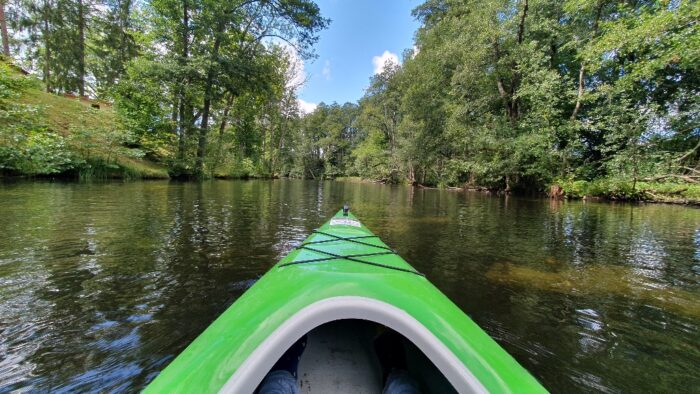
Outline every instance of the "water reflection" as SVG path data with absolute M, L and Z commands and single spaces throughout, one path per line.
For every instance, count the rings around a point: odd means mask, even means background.
M 666 284 L 647 280 L 647 278 L 659 275 L 648 275 L 649 270 L 640 270 L 636 268 L 600 265 L 581 268 L 567 269 L 556 272 L 549 272 L 530 268 L 509 263 L 498 263 L 492 265 L 486 276 L 492 281 L 575 295 L 592 295 L 623 296 L 645 304 L 656 306 L 666 311 L 682 314 L 694 318 L 700 318 L 700 295 L 679 288 L 671 287 Z
M 88 184 L 25 183 L 0 185 L 0 391 L 138 391 L 269 268 L 347 201 L 366 224 L 427 276 L 552 391 L 681 391 L 700 386 L 700 359 L 698 323 L 700 319 L 700 210 L 682 207 L 556 202 L 381 185 L 294 181 L 257 182 L 221 181 L 200 184 L 159 182 Z

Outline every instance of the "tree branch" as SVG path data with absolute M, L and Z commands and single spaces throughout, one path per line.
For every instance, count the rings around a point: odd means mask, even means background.
M 570 118 L 570 119 L 574 121 L 580 109 L 582 101 L 582 97 L 584 93 L 584 85 L 585 65 L 585 61 L 581 61 L 581 66 L 579 72 L 579 77 L 578 92 L 576 101 L 575 106 Z
M 585 71 L 585 66 L 586 64 L 585 59 L 581 61 L 581 65 L 579 73 L 579 77 L 578 92 L 575 107 L 570 118 L 570 119 L 574 121 L 581 107 L 582 103 L 582 97 L 584 93 L 585 89 L 584 81 Z M 602 0 L 599 0 L 597 5 L 596 14 L 594 21 L 593 28 L 592 38 L 596 37 L 598 32 L 599 24 L 599 20 L 601 16 L 603 7 L 606 1 Z
M 698 142 L 694 148 L 687 152 L 683 155 L 675 160 L 676 161 L 682 161 L 691 155 L 698 150 L 699 147 L 700 149 L 700 141 L 698 141 Z
M 525 0 L 523 10 L 520 21 L 518 33 L 518 44 L 522 44 L 524 38 L 525 20 L 527 15 L 528 9 L 528 0 Z
M 511 98 L 505 90 L 503 81 L 500 77 L 496 76 L 497 88 L 500 96 L 504 102 L 507 111 L 510 118 L 512 115 Z M 498 44 L 498 40 L 497 36 L 494 40 L 495 63 L 499 62 L 501 56 L 500 49 Z
M 698 180 L 700 176 L 693 176 L 674 174 L 667 174 L 663 175 L 653 177 L 645 178 L 641 180 L 646 181 L 658 181 L 663 179 L 672 178 L 678 178 L 690 183 L 700 183 Z

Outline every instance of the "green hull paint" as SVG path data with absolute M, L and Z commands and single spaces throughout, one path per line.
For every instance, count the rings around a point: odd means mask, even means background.
M 292 262 L 329 256 L 304 249 L 295 249 L 279 262 L 217 319 L 176 358 L 162 372 L 146 389 L 146 393 L 197 392 L 218 392 L 249 355 L 276 329 L 297 312 L 315 302 L 339 296 L 357 296 L 378 300 L 398 307 L 420 322 L 434 335 L 464 364 L 489 392 L 547 392 L 538 382 L 504 350 L 422 275 L 340 259 L 283 266 Z M 345 240 L 310 245 L 316 249 L 343 255 L 373 253 L 381 250 Z M 373 235 L 365 226 L 331 225 L 329 221 L 318 230 L 344 237 Z M 397 254 L 360 257 L 364 261 L 373 262 L 405 270 L 414 269 Z M 314 233 L 305 242 L 332 239 L 325 235 Z M 379 238 L 366 238 L 361 241 L 387 247 Z M 343 218 L 341 210 L 333 219 Z M 348 218 L 356 220 L 351 213 Z

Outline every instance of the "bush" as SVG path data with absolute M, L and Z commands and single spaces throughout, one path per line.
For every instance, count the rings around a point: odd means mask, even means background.
M 36 106 L 18 103 L 18 99 L 24 91 L 35 86 L 38 82 L 30 78 L 19 76 L 11 70 L 8 64 L 0 61 L 0 169 L 13 173 L 33 175 L 52 174 L 63 172 L 74 168 L 77 162 L 67 146 L 67 140 L 61 135 L 53 132 L 38 119 L 42 119 L 41 109 Z

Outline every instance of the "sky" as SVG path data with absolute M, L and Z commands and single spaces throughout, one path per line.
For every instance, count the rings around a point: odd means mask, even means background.
M 298 95 L 303 112 L 311 112 L 319 102 L 332 103 L 355 102 L 362 97 L 369 84 L 370 77 L 381 68 L 386 60 L 400 62 L 403 50 L 413 48 L 413 36 L 419 25 L 411 15 L 411 10 L 424 1 L 421 0 L 316 0 L 323 16 L 331 19 L 330 27 L 320 33 L 320 38 L 315 47 L 316 59 L 304 61 L 304 71 L 307 83 L 300 89 Z

